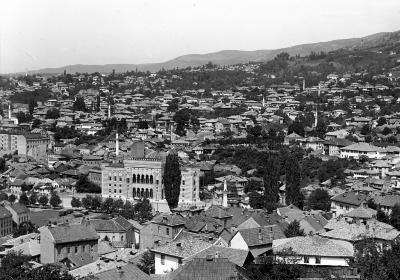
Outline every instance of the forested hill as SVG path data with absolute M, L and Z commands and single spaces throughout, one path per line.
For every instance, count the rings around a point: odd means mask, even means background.
M 32 71 L 29 73 L 47 73 L 51 74 L 58 73 L 62 73 L 65 69 L 69 73 L 91 73 L 95 72 L 106 73 L 110 73 L 114 69 L 118 72 L 122 72 L 131 71 L 137 69 L 143 71 L 157 71 L 163 68 L 166 69 L 194 67 L 203 65 L 211 61 L 213 64 L 224 65 L 231 65 L 240 63 L 255 62 L 263 62 L 271 60 L 278 54 L 282 52 L 286 52 L 292 56 L 298 55 L 303 56 L 310 54 L 312 52 L 317 53 L 322 52 L 326 53 L 332 51 L 340 49 L 345 49 L 352 50 L 356 49 L 375 48 L 382 45 L 394 43 L 399 37 L 400 31 L 394 32 L 387 32 L 375 34 L 361 38 L 344 39 L 325 42 L 298 45 L 286 48 L 271 50 L 239 51 L 241 50 L 226 50 L 218 52 L 205 54 L 192 54 L 181 56 L 165 62 L 148 64 L 118 64 L 96 65 L 85 65 L 79 64 L 60 67 L 43 69 Z

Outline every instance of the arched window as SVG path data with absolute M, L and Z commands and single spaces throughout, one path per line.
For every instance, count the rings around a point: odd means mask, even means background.
M 153 175 L 150 175 L 150 184 L 153 184 Z
M 141 175 L 141 183 L 144 184 L 145 179 L 144 175 Z
M 152 200 L 153 196 L 153 189 L 150 189 L 150 197 Z
M 140 175 L 138 173 L 137 176 L 136 182 L 139 183 L 140 183 Z
M 148 198 L 149 196 L 149 191 L 146 187 L 145 193 L 145 197 Z
M 136 183 L 136 175 L 134 174 L 132 178 L 132 183 Z
M 144 197 L 144 189 L 142 187 L 141 192 L 141 197 Z
M 148 184 L 149 184 L 149 175 L 146 175 L 145 179 L 145 183 Z
M 135 197 L 136 197 L 136 189 L 134 187 L 132 191 L 133 192 L 132 196 Z

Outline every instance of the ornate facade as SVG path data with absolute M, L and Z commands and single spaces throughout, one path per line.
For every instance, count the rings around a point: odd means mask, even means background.
M 111 197 L 116 199 L 120 198 L 124 200 L 132 200 L 136 199 L 147 198 L 151 201 L 164 201 L 164 189 L 162 181 L 164 164 L 161 159 L 153 158 L 143 158 L 139 159 L 125 159 L 120 163 L 104 165 L 102 167 L 101 175 L 102 197 Z M 182 176 L 179 202 L 188 204 L 199 202 L 199 180 L 200 170 L 191 168 L 182 168 L 181 171 Z

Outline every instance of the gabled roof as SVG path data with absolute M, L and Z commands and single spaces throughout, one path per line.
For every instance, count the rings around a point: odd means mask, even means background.
M 0 206 L 0 219 L 3 219 L 7 217 L 11 218 L 12 216 L 12 214 L 5 208 L 6 207 Z
M 119 267 L 95 274 L 94 275 L 95 279 L 102 280 L 113 280 L 120 279 L 141 280 L 151 280 L 152 278 L 147 274 L 140 270 L 136 265 L 132 264 L 129 263 Z
M 353 192 L 346 192 L 339 194 L 331 198 L 331 200 L 336 202 L 348 204 L 358 206 L 362 204 L 367 199 L 367 195 L 361 193 Z
M 210 247 L 212 244 L 191 236 L 186 236 L 167 244 L 156 248 L 151 250 L 156 253 L 159 253 L 172 256 L 183 259 L 188 258 L 200 252 L 205 249 Z
M 373 209 L 366 207 L 361 206 L 349 212 L 344 214 L 343 216 L 347 217 L 363 219 L 370 219 L 376 216 L 377 211 Z
M 267 226 L 263 227 L 247 229 L 239 230 L 238 231 L 235 235 L 236 237 L 236 234 L 240 234 L 246 243 L 249 247 L 271 244 L 274 239 L 278 239 L 285 238 L 285 236 L 282 230 L 276 225 L 270 225 L 272 226 Z
M 181 266 L 176 270 L 170 273 L 167 278 L 169 280 L 215 280 L 238 279 L 249 280 L 254 278 L 250 276 L 250 273 L 244 269 L 236 265 L 225 258 L 208 258 L 206 259 L 195 259 L 185 265 Z
M 92 226 L 83 225 L 79 224 L 77 225 L 63 225 L 52 227 L 54 226 L 47 227 L 51 234 L 54 240 L 55 245 L 56 244 L 68 243 L 72 242 L 81 241 L 98 240 L 99 237 L 95 230 Z
M 296 237 L 274 240 L 273 243 L 273 248 L 274 254 L 278 254 L 283 251 L 290 249 L 297 255 L 304 256 L 312 256 L 335 257 L 344 257 L 349 258 L 354 256 L 354 250 L 353 246 L 350 242 L 319 237 L 320 236 L 300 236 Z
M 214 256 L 218 255 L 221 258 L 225 258 L 232 262 L 233 263 L 239 266 L 243 266 L 248 258 L 250 254 L 248 250 L 235 249 L 233 248 L 225 247 L 214 245 L 212 245 L 212 246 L 186 259 L 186 261 L 189 261 L 193 259 L 200 258 L 204 259 L 208 256 Z

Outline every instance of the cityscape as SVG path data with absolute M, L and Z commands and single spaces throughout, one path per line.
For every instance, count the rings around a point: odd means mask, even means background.
M 82 3 L 77 18 L 89 13 L 87 18 L 64 22 L 72 14 L 60 12 L 60 23 L 54 23 L 51 16 L 36 19 L 29 27 L 29 19 L 17 21 L 33 4 L 22 0 L 6 5 L 15 21 L 3 29 L 5 35 L 0 43 L 0 165 L 0 280 L 187 280 L 255 280 L 400 279 L 400 30 L 400 26 L 390 20 L 398 18 L 400 5 L 394 1 L 363 6 L 355 16 L 337 8 L 331 8 L 332 23 L 337 24 L 336 18 L 347 19 L 330 34 L 293 35 L 293 43 L 285 46 L 289 35 L 275 33 L 269 50 L 266 41 L 260 40 L 264 48 L 247 38 L 248 50 L 222 50 L 212 30 L 215 17 L 202 27 L 197 22 L 206 8 L 213 16 L 220 8 L 207 1 L 173 1 L 169 4 L 149 1 L 118 1 L 116 7 L 106 1 Z M 154 57 L 147 56 L 138 41 L 141 37 L 153 40 L 152 28 L 170 34 L 162 25 L 164 14 L 151 9 L 152 5 L 168 6 L 164 12 L 181 11 L 183 19 L 193 17 L 169 42 L 148 46 Z M 96 42 L 99 33 L 113 41 L 107 29 L 89 30 L 92 24 L 106 25 L 115 20 L 111 33 L 127 35 L 112 46 L 97 42 L 93 50 L 94 63 L 78 51 L 70 55 L 68 48 Z M 128 7 L 143 11 L 143 17 L 159 15 L 155 25 L 142 22 L 134 30 L 144 29 L 133 42 L 121 23 L 129 13 Z M 58 53 L 48 52 L 48 58 L 41 60 L 44 36 L 38 28 L 43 23 L 64 33 L 65 41 L 59 42 L 56 35 L 48 34 Z M 190 32 L 197 27 L 209 34 L 215 53 L 189 48 L 199 35 Z M 25 36 L 31 28 L 37 30 L 32 50 L 21 49 L 22 59 L 11 36 Z M 37 1 L 37 8 L 49 13 L 55 6 L 67 11 L 81 2 Z M 327 25 L 319 12 L 331 6 L 326 0 L 317 8 L 307 0 L 301 9 L 309 9 L 310 17 Z M 243 28 L 229 21 L 217 27 L 246 33 L 254 24 L 253 19 L 243 17 Z M 146 61 L 127 56 L 120 42 L 137 43 L 137 51 Z M 226 20 L 243 10 L 257 7 L 233 1 L 231 12 L 227 11 Z M 355 23 L 372 13 L 375 6 L 376 16 L 360 31 Z M 281 4 L 267 3 L 272 11 L 280 11 Z M 179 36 L 185 36 L 181 47 L 176 47 Z M 79 42 L 81 31 L 90 39 Z M 319 29 L 305 20 L 299 24 Z M 271 26 L 253 26 L 267 32 Z M 231 34 L 226 32 L 227 43 L 232 44 Z M 391 29 L 375 32 L 374 26 Z M 347 36 L 350 29 L 361 36 Z M 172 58 L 176 51 L 188 51 Z M 115 55 L 106 56 L 112 47 Z M 100 17 L 90 18 L 96 10 Z M 298 41 L 301 36 L 311 41 Z

